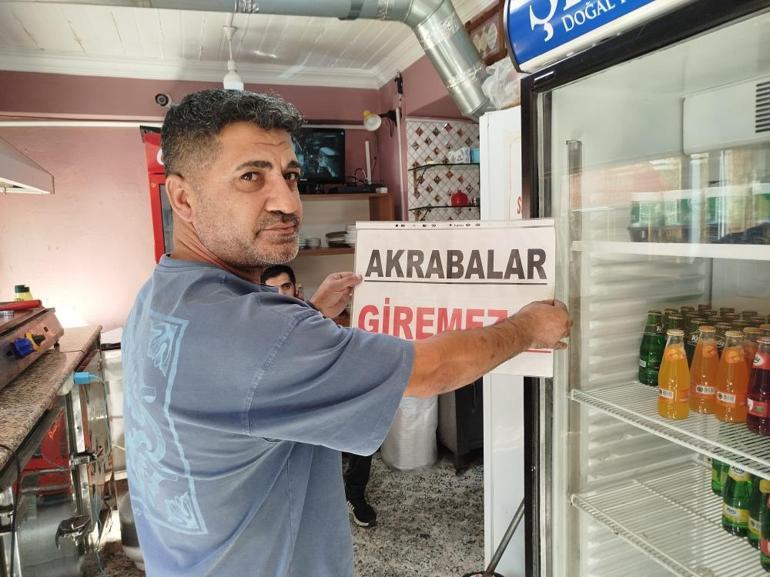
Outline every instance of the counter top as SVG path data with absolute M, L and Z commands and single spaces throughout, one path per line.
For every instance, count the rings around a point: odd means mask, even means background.
M 0 442 L 16 451 L 32 430 L 58 392 L 99 336 L 101 329 L 100 325 L 73 329 L 66 329 L 58 349 L 54 348 L 45 353 L 25 371 L 4 388 L 0 392 Z M 4 469 L 10 458 L 10 454 L 4 449 L 0 448 L 0 470 Z

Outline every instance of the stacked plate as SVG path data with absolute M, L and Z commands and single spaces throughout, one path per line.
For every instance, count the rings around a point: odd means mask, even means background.
M 351 246 L 355 246 L 357 237 L 356 227 L 354 223 L 353 225 L 347 225 L 346 228 L 345 240 L 347 244 Z
M 329 247 L 347 247 L 348 245 L 346 241 L 346 231 L 335 231 L 326 234 L 327 243 Z

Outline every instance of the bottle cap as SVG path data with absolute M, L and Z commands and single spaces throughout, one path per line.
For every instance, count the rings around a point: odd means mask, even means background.
M 14 286 L 14 291 L 15 293 L 19 293 L 28 292 L 29 291 L 28 287 L 25 286 L 27 285 L 19 284 Z
M 716 332 L 716 328 L 710 325 L 700 325 L 699 328 L 700 332 L 705 333 L 714 333 Z
M 770 345 L 770 336 L 762 336 L 757 339 L 757 342 L 760 344 Z
M 684 335 L 684 331 L 680 329 L 669 329 L 667 332 L 668 336 L 681 337 L 685 336 Z
M 726 337 L 731 338 L 736 338 L 740 339 L 743 338 L 743 334 L 741 332 L 732 330 L 728 330 L 725 334 Z

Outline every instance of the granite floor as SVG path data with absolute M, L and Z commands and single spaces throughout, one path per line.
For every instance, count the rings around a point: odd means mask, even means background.
M 369 502 L 378 510 L 378 524 L 375 528 L 366 529 L 353 525 L 354 555 L 357 577 L 462 577 L 466 572 L 483 570 L 483 467 L 478 461 L 458 476 L 448 457 L 441 457 L 436 465 L 428 469 L 404 472 L 392 470 L 383 463 L 378 454 L 374 459 L 368 491 Z M 119 540 L 119 527 L 115 516 L 115 522 L 106 536 L 101 558 L 106 574 L 111 577 L 142 577 L 144 573 L 136 569 L 121 551 Z

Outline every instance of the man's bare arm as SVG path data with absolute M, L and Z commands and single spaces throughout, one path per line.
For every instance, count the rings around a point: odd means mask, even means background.
M 556 301 L 552 303 L 539 302 L 528 305 L 515 315 L 488 327 L 459 331 L 445 332 L 425 340 L 415 342 L 415 358 L 410 380 L 405 392 L 406 396 L 426 397 L 454 390 L 471 383 L 503 362 L 531 348 L 562 348 L 566 346 L 561 340 L 569 334 L 570 321 L 566 308 L 562 303 Z

